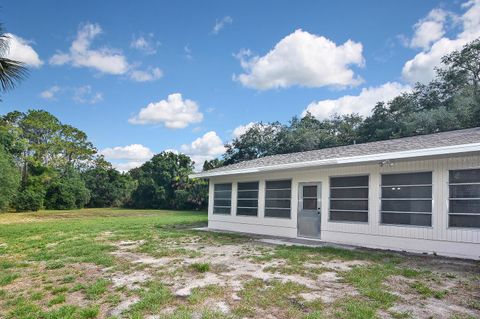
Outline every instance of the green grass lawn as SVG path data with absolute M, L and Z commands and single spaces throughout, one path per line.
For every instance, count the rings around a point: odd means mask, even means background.
M 104 209 L 84 209 L 69 211 L 43 211 L 32 213 L 0 213 L 0 318 L 12 319 L 103 318 L 262 318 L 269 316 L 276 318 L 428 318 L 428 307 L 436 306 L 445 318 L 474 318 L 479 316 L 480 277 L 478 263 L 409 256 L 365 250 L 346 250 L 328 247 L 316 248 L 274 246 L 263 244 L 244 236 L 197 231 L 191 228 L 207 224 L 206 212 L 190 212 L 150 210 Z M 439 308 L 438 303 L 445 305 L 445 310 Z

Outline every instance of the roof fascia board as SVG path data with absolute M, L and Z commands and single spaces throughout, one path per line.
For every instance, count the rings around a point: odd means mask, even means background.
M 315 167 L 315 166 L 334 165 L 347 164 L 376 161 L 411 158 L 453 154 L 466 153 L 480 151 L 480 143 L 474 143 L 470 144 L 465 144 L 433 148 L 394 152 L 355 156 L 332 159 L 318 160 L 283 164 L 255 167 L 242 169 L 228 170 L 217 172 L 210 172 L 208 171 L 189 175 L 190 178 L 202 178 L 240 174 L 263 172 L 289 169 Z

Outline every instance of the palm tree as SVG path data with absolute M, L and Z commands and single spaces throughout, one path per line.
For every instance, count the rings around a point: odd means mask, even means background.
M 0 90 L 4 92 L 13 89 L 16 85 L 16 84 L 27 76 L 28 71 L 23 62 L 13 60 L 6 57 L 8 55 L 10 46 L 10 36 L 4 32 L 4 27 L 0 24 Z

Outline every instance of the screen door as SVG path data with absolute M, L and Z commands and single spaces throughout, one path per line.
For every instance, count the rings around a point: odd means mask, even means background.
M 298 222 L 297 231 L 299 237 L 320 238 L 321 205 L 321 182 L 317 182 L 313 183 L 299 183 L 299 198 L 298 209 L 299 209 L 297 218 Z

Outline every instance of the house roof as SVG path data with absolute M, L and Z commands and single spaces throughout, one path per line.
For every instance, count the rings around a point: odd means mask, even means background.
M 204 178 L 216 176 L 251 173 L 296 168 L 301 168 L 352 163 L 391 160 L 395 159 L 424 157 L 449 154 L 480 152 L 480 127 L 425 135 L 351 145 L 335 147 L 303 152 L 292 153 L 269 156 L 242 162 L 202 172 L 190 175 L 194 178 Z

